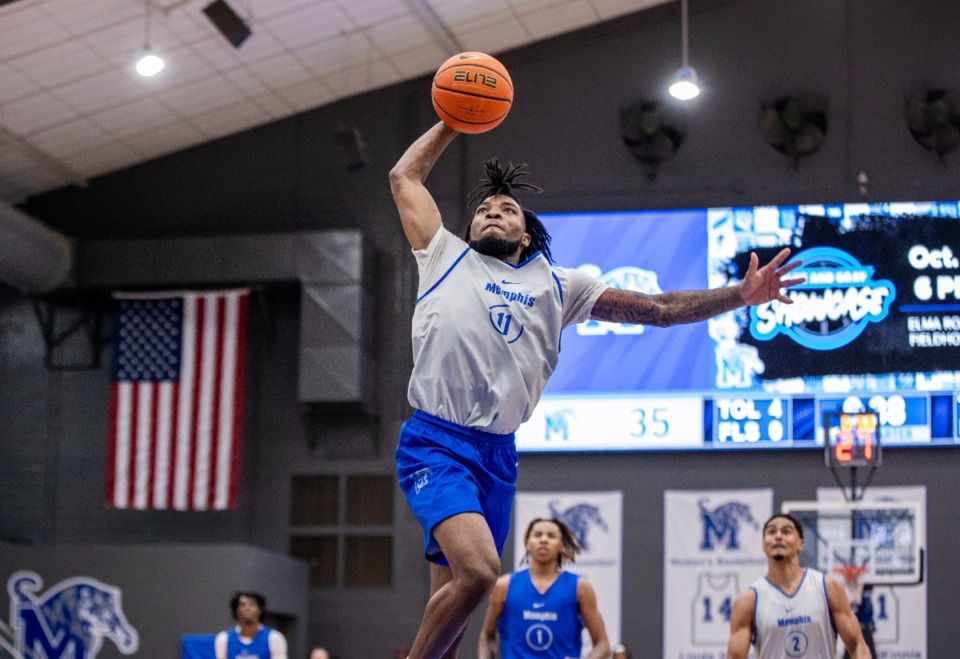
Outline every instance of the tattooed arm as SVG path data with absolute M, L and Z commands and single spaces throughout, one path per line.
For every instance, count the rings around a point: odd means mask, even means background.
M 698 322 L 742 306 L 743 302 L 739 292 L 739 286 L 699 291 L 683 291 L 654 295 L 650 295 L 628 290 L 609 288 L 600 296 L 594 305 L 590 318 L 611 322 L 650 325 L 662 327 L 685 323 Z
M 781 292 L 781 288 L 793 286 L 804 281 L 803 277 L 784 279 L 785 275 L 801 265 L 798 260 L 782 266 L 791 251 L 785 248 L 767 264 L 759 269 L 758 257 L 753 252 L 747 273 L 737 285 L 723 288 L 695 291 L 683 291 L 652 295 L 632 291 L 609 288 L 596 300 L 590 318 L 604 321 L 650 325 L 665 327 L 672 325 L 702 321 L 745 305 L 755 305 L 776 300 L 789 305 L 793 301 Z

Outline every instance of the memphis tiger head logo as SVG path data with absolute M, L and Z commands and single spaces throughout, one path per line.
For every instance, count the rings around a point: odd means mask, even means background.
M 608 525 L 603 518 L 598 506 L 585 503 L 578 503 L 564 509 L 560 509 L 560 501 L 554 500 L 548 503 L 549 512 L 551 516 L 564 522 L 570 530 L 584 551 L 589 551 L 591 547 L 590 535 L 592 530 L 598 528 L 605 532 L 609 531 Z
M 39 659 L 94 659 L 101 649 L 104 638 L 111 640 L 121 654 L 131 655 L 139 648 L 138 632 L 126 621 L 121 604 L 121 590 L 88 577 L 74 577 L 58 583 L 41 595 L 42 578 L 33 571 L 17 571 L 8 580 L 7 589 L 11 599 L 10 625 L 13 630 L 17 650 L 24 656 Z
M 740 537 L 741 526 L 745 525 L 749 526 L 755 530 L 759 530 L 759 524 L 753 516 L 749 505 L 741 501 L 731 500 L 719 505 L 712 509 L 708 507 L 708 499 L 700 499 L 697 503 L 702 524 L 702 540 L 700 544 L 700 550 L 713 550 L 718 546 L 731 550 L 739 550 L 741 546 Z

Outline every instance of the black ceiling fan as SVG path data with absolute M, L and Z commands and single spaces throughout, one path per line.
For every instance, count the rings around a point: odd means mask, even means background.
M 760 129 L 766 141 L 777 150 L 790 158 L 795 166 L 800 159 L 817 151 L 824 143 L 827 131 L 827 102 L 813 93 L 800 93 L 781 97 L 769 104 L 761 104 Z
M 629 151 L 646 166 L 648 180 L 655 180 L 659 165 L 671 158 L 684 140 L 685 130 L 682 123 L 670 113 L 669 109 L 656 101 L 639 101 L 620 109 L 620 121 L 622 138 Z
M 954 91 L 940 90 L 921 90 L 908 95 L 905 106 L 905 118 L 911 134 L 920 145 L 931 151 L 942 161 L 945 154 L 955 149 L 960 143 L 960 94 Z

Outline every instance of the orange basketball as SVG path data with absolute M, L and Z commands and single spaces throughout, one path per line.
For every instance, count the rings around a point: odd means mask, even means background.
M 441 65 L 435 75 L 432 87 L 432 99 L 435 110 L 444 123 L 458 132 L 474 134 L 486 132 L 501 123 L 511 108 L 513 97 L 512 81 L 505 67 L 495 58 L 481 52 L 464 52 L 450 58 Z

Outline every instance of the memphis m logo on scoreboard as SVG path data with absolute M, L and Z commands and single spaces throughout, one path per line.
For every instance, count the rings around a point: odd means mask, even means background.
M 139 646 L 139 634 L 127 621 L 122 609 L 120 589 L 88 577 L 75 577 L 62 581 L 48 589 L 46 593 L 38 594 L 43 582 L 37 573 L 25 570 L 16 572 L 9 578 L 7 588 L 10 598 L 10 625 L 14 632 L 17 651 L 24 656 L 40 659 L 95 659 L 102 646 L 104 638 L 111 640 L 121 654 L 128 655 L 135 653 Z
M 816 350 L 831 350 L 848 344 L 855 340 L 871 322 L 876 323 L 887 317 L 892 302 L 896 296 L 895 284 L 885 279 L 874 280 L 875 267 L 861 263 L 848 253 L 833 247 L 816 247 L 799 252 L 794 258 L 803 262 L 803 266 L 794 271 L 793 275 L 805 277 L 806 281 L 788 290 L 786 294 L 794 303 L 789 305 L 776 301 L 750 308 L 750 332 L 757 340 L 768 340 L 781 333 L 804 347 Z

